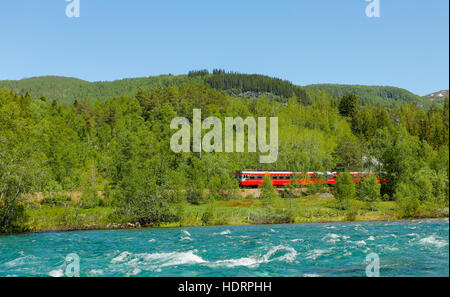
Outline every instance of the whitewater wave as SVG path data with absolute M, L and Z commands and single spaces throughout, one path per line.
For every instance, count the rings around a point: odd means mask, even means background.
M 182 235 L 180 237 L 180 241 L 193 241 L 192 237 L 191 239 L 191 234 L 187 231 L 185 230 L 183 230 L 181 231 Z
M 37 258 L 33 256 L 22 256 L 20 257 L 5 263 L 4 265 L 8 267 L 12 267 L 21 266 L 26 264 L 30 264 L 34 262 Z M 21 253 L 22 255 L 24 254 L 22 253 Z
M 94 270 L 90 270 L 90 274 L 95 276 L 99 276 L 104 274 L 104 271 L 101 269 L 92 269 Z
M 389 251 L 399 251 L 399 248 L 387 246 L 386 246 L 383 248 Z
M 235 259 L 220 260 L 209 264 L 210 267 L 224 266 L 230 268 L 238 266 L 245 266 L 251 268 L 257 267 L 261 264 L 268 263 L 276 261 L 281 262 L 292 263 L 296 258 L 298 253 L 295 249 L 289 246 L 280 245 L 271 248 L 267 253 L 261 256 L 250 257 L 246 257 Z
M 315 260 L 320 257 L 329 253 L 330 252 L 329 250 L 315 249 L 310 251 L 306 254 L 306 259 L 310 259 Z
M 416 233 L 410 233 L 405 236 L 413 237 L 417 237 L 420 236 Z
M 142 273 L 142 270 L 138 268 L 134 268 L 133 270 L 127 273 L 126 274 L 127 277 L 134 276 L 138 275 L 141 271 Z
M 296 243 L 294 242 L 304 242 L 304 239 L 299 239 L 301 238 L 297 239 L 293 239 L 289 241 Z
M 304 274 L 303 277 L 320 277 L 320 275 L 316 274 Z
M 337 234 L 331 233 L 329 233 L 323 237 L 322 240 L 323 241 L 329 242 L 334 244 L 339 241 L 344 240 L 346 240 L 350 238 L 349 236 L 342 236 Z
M 231 231 L 227 229 L 227 230 L 217 233 L 213 233 L 213 235 L 229 235 L 233 233 Z
M 429 236 L 429 237 L 424 238 L 420 240 L 419 241 L 420 244 L 427 245 L 433 245 L 439 248 L 443 247 L 448 245 L 448 241 L 447 243 L 446 241 L 437 239 L 433 236 Z
M 366 242 L 363 240 L 354 242 L 356 245 L 360 246 L 361 246 L 361 247 L 366 245 Z
M 203 263 L 207 263 L 201 257 L 195 254 L 198 250 L 191 250 L 193 251 L 182 252 L 160 253 L 142 253 L 134 254 L 126 251 L 121 253 L 116 257 L 111 260 L 111 264 L 121 264 L 146 267 L 147 266 L 152 269 L 166 267 L 170 266 L 185 265 L 189 265 Z
M 63 277 L 64 275 L 64 273 L 62 269 L 56 269 L 58 270 L 54 270 L 49 272 L 49 276 L 54 277 Z
M 360 231 L 366 233 L 369 231 L 361 225 L 355 225 L 355 226 L 354 230 L 356 231 Z

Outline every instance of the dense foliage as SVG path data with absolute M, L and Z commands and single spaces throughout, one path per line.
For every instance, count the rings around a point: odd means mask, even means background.
M 313 94 L 322 91 L 324 91 L 334 97 L 341 97 L 350 94 L 354 94 L 365 102 L 367 102 L 388 107 L 397 104 L 401 105 L 415 103 L 423 107 L 428 107 L 432 105 L 433 101 L 414 94 L 404 89 L 387 86 L 374 86 L 352 85 L 326 84 L 315 84 L 306 86 L 307 93 Z M 441 105 L 443 104 L 443 100 L 435 100 L 434 103 Z
M 244 168 L 299 171 L 370 170 L 385 175 L 389 182 L 382 185 L 381 194 L 371 179 L 355 194 L 352 184 L 337 191 L 337 198 L 347 199 L 359 195 L 373 207 L 380 197 L 389 200 L 396 199 L 404 216 L 413 216 L 420 212 L 420 207 L 448 207 L 449 145 L 448 98 L 444 107 L 433 107 L 425 110 L 413 104 L 388 109 L 362 101 L 356 96 L 338 101 L 324 92 L 317 93 L 314 102 L 303 103 L 295 92 L 282 93 L 289 96 L 284 104 L 263 97 L 253 100 L 230 96 L 202 82 L 184 82 L 180 77 L 178 83 L 139 89 L 132 87 L 125 92 L 134 96 L 120 96 L 101 101 L 77 100 L 69 105 L 60 104 L 44 98 L 35 100 L 28 94 L 19 95 L 7 89 L 0 89 L 0 231 L 18 230 L 23 223 L 23 194 L 34 192 L 52 193 L 77 190 L 82 193 L 78 206 L 82 208 L 94 207 L 108 199 L 115 209 L 114 216 L 118 221 L 133 222 L 148 225 L 182 220 L 187 203 L 199 205 L 207 203 L 210 207 L 204 219 L 207 223 L 214 215 L 214 201 L 235 198 L 237 186 L 233 173 Z M 173 153 L 170 149 L 170 138 L 175 131 L 170 129 L 170 121 L 177 116 L 184 116 L 191 119 L 194 107 L 202 109 L 202 118 L 216 116 L 223 121 L 225 117 L 266 117 L 275 116 L 279 118 L 279 156 L 276 163 L 264 165 L 259 164 L 259 153 Z M 220 73 L 191 75 L 190 79 L 222 77 L 225 89 L 234 78 L 239 83 L 252 84 L 253 76 Z M 272 199 L 274 192 L 268 187 L 263 196 Z M 97 191 L 102 191 L 105 199 L 98 200 Z M 111 94 L 106 90 L 101 96 L 105 98 Z M 47 200 L 52 205 L 60 201 Z M 269 83 L 266 90 L 274 90 Z M 342 108 L 350 102 L 351 108 Z
M 139 89 L 148 90 L 173 85 L 177 85 L 189 81 L 195 81 L 195 79 L 190 79 L 185 75 L 176 76 L 170 75 L 163 75 L 151 77 L 133 78 L 114 81 L 96 82 L 90 82 L 74 78 L 51 76 L 38 77 L 12 81 L 0 81 L 0 88 L 7 88 L 22 96 L 28 93 L 34 100 L 43 97 L 49 102 L 55 101 L 58 103 L 71 104 L 76 100 L 87 100 L 91 102 L 100 101 L 105 101 L 113 97 L 128 96 L 133 97 Z
M 311 102 L 304 88 L 294 85 L 290 82 L 279 79 L 261 75 L 254 74 L 252 75 L 228 72 L 228 73 L 223 70 L 215 70 L 212 75 L 206 77 L 205 81 L 213 88 L 221 90 L 231 90 L 236 91 L 236 93 L 248 91 L 274 94 L 286 98 L 295 96 L 302 102 L 306 104 Z
M 432 100 L 418 96 L 404 89 L 386 86 L 370 86 L 323 84 L 311 85 L 304 87 L 297 86 L 288 81 L 257 74 L 244 74 L 215 69 L 211 74 L 208 70 L 189 71 L 188 75 L 165 75 L 125 79 L 116 81 L 90 82 L 74 78 L 51 76 L 37 77 L 18 80 L 0 81 L 0 88 L 7 88 L 20 95 L 30 94 L 33 99 L 44 97 L 50 102 L 55 100 L 59 103 L 71 104 L 76 100 L 80 101 L 84 99 L 92 102 L 109 100 L 110 98 L 124 96 L 134 97 L 139 90 L 147 91 L 170 86 L 176 86 L 188 82 L 198 83 L 203 81 L 216 89 L 235 95 L 262 95 L 271 96 L 283 102 L 294 95 L 304 104 L 309 104 L 315 101 L 322 91 L 327 92 L 332 98 L 337 98 L 354 93 L 361 103 L 371 103 L 386 107 L 415 103 L 420 107 L 429 108 L 433 103 L 442 107 L 446 101 L 442 98 Z

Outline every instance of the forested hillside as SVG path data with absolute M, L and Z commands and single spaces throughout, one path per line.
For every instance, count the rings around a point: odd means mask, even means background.
M 161 76 L 125 79 L 116 81 L 94 82 L 89 82 L 74 78 L 61 77 L 55 76 L 36 77 L 14 81 L 0 81 L 0 88 L 7 88 L 21 95 L 30 94 L 31 98 L 38 99 L 43 96 L 50 102 L 55 100 L 59 103 L 68 104 L 72 104 L 75 100 L 79 101 L 85 99 L 91 102 L 98 101 L 105 101 L 113 97 L 124 96 L 134 96 L 139 89 L 147 90 L 164 87 L 171 85 L 178 85 L 189 80 L 186 75 L 177 76 L 167 75 L 161 75 Z
M 150 79 L 126 80 L 118 82 L 91 84 L 101 100 L 78 100 L 70 104 L 59 104 L 53 101 L 64 88 L 54 86 L 51 93 L 35 89 L 34 97 L 49 96 L 35 101 L 29 95 L 21 95 L 7 89 L 0 89 L 0 231 L 20 230 L 25 220 L 23 199 L 25 194 L 35 192 L 51 193 L 69 191 L 79 191 L 83 193 L 79 204 L 73 207 L 90 208 L 106 203 L 114 208 L 114 220 L 147 224 L 183 221 L 186 204 L 209 204 L 212 208 L 216 200 L 236 199 L 237 183 L 232 174 L 237 170 L 251 168 L 264 170 L 321 171 L 344 171 L 371 170 L 378 173 L 387 172 L 388 183 L 383 184 L 382 188 L 371 192 L 370 200 L 396 200 L 402 217 L 413 217 L 427 210 L 448 207 L 449 191 L 449 111 L 448 98 L 444 107 L 434 107 L 425 111 L 414 104 L 385 108 L 351 95 L 335 99 L 323 92 L 318 93 L 313 102 L 302 102 L 296 95 L 281 103 L 263 97 L 253 100 L 233 97 L 200 82 L 181 82 L 190 79 L 199 79 L 204 76 L 172 76 Z M 225 116 L 242 117 L 279 117 L 279 155 L 276 163 L 265 165 L 259 164 L 259 153 L 173 153 L 170 148 L 170 139 L 175 131 L 170 129 L 171 120 L 178 115 L 191 118 L 194 107 L 202 109 L 202 118 L 215 115 L 223 121 Z M 84 82 L 64 79 L 68 83 L 66 91 L 87 96 L 83 89 Z M 355 193 L 336 196 L 345 199 L 367 199 L 362 188 Z M 264 88 L 256 83 L 258 90 L 270 89 L 286 96 L 284 87 L 279 89 L 270 83 Z M 126 90 L 130 96 L 106 97 L 120 90 Z M 106 199 L 99 200 L 96 190 L 102 190 Z M 213 214 L 210 210 L 205 215 L 206 222 Z M 49 203 L 61 203 L 52 196 Z M 171 86 L 153 88 L 166 82 Z M 66 97 L 61 102 L 71 102 L 71 97 Z M 278 86 L 292 87 L 282 82 Z M 142 90 L 136 91 L 138 81 Z M 40 78 L 45 82 L 53 78 Z M 249 82 L 242 82 L 246 89 Z M 340 204 L 345 210 L 348 204 Z
M 418 96 L 406 90 L 394 87 L 320 84 L 303 87 L 295 85 L 288 81 L 262 75 L 227 72 L 223 70 L 215 70 L 211 73 L 205 69 L 197 71 L 192 71 L 187 75 L 164 75 L 151 77 L 135 78 L 107 82 L 89 82 L 73 78 L 52 76 L 31 78 L 14 81 L 0 81 L 0 88 L 6 88 L 20 95 L 30 94 L 31 98 L 38 99 L 43 96 L 50 102 L 56 99 L 57 103 L 71 104 L 76 100 L 80 101 L 85 99 L 91 102 L 98 101 L 105 101 L 113 97 L 128 96 L 133 97 L 139 90 L 147 91 L 170 86 L 178 86 L 183 83 L 189 82 L 198 83 L 203 82 L 215 89 L 236 97 L 257 97 L 266 96 L 283 103 L 294 96 L 303 104 L 310 104 L 325 91 L 332 97 L 339 98 L 347 94 L 353 93 L 358 97 L 361 103 L 368 102 L 387 107 L 412 103 L 417 103 L 419 107 L 429 108 L 433 103 L 440 106 L 444 106 L 444 99 L 430 100 Z
M 428 107 L 432 104 L 429 100 L 425 100 L 419 96 L 412 93 L 404 89 L 387 86 L 375 86 L 353 85 L 325 84 L 315 84 L 306 86 L 306 89 L 310 92 L 324 91 L 333 96 L 340 97 L 352 93 L 354 94 L 364 102 L 368 102 L 384 106 L 391 106 L 395 104 L 403 104 L 416 103 L 422 107 Z

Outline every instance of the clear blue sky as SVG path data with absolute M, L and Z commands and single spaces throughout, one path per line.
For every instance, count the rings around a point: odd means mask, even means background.
M 408 89 L 420 95 L 448 88 L 449 74 L 449 0 L 381 0 L 381 17 L 369 19 L 365 14 L 366 0 L 238 0 L 81 0 L 81 17 L 69 19 L 65 15 L 66 0 L 0 0 L 0 80 L 45 75 L 63 75 L 92 81 L 156 75 L 165 73 L 182 74 L 194 69 L 222 68 L 245 73 L 258 73 L 287 79 L 297 84 L 328 83 L 391 85 Z

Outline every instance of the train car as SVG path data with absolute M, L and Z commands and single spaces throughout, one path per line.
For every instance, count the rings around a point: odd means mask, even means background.
M 305 173 L 286 171 L 268 171 L 246 170 L 236 172 L 236 178 L 238 179 L 240 187 L 258 187 L 262 184 L 266 175 L 269 175 L 273 185 L 279 187 L 289 185 L 294 177 L 295 179 L 295 183 L 298 185 L 306 185 L 319 182 L 322 184 L 335 185 L 339 175 L 344 174 L 337 172 L 309 172 Z M 361 172 L 351 172 L 354 182 L 358 183 L 368 176 L 375 175 L 375 173 Z M 378 183 L 381 183 L 381 179 L 378 177 Z M 384 179 L 385 183 L 388 180 Z

